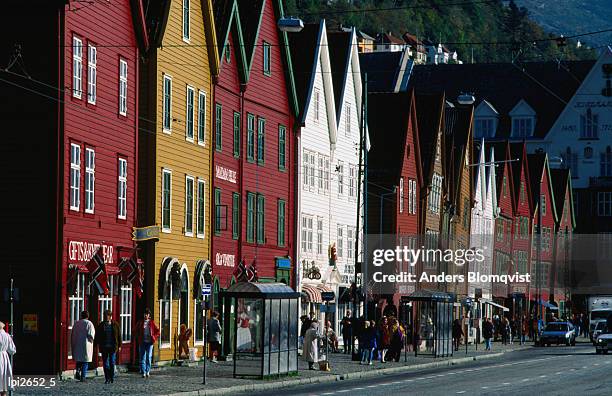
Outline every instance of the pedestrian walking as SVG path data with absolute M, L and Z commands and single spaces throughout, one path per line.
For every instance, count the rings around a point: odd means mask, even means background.
M 214 310 L 211 316 L 207 323 L 208 328 L 207 331 L 207 335 L 208 341 L 210 345 L 210 361 L 214 363 L 218 362 L 217 357 L 220 349 L 221 341 L 221 336 L 222 328 L 220 324 L 219 317 L 219 313 Z
M 88 320 L 89 316 L 88 311 L 82 311 L 80 315 L 80 319 L 74 323 L 71 334 L 71 340 L 72 354 L 73 358 L 76 362 L 76 366 L 75 379 L 80 380 L 81 382 L 85 381 L 87 373 L 89 362 L 91 362 L 93 357 L 93 346 L 95 338 L 95 328 L 92 322 Z
M 99 323 L 96 329 L 94 341 L 94 344 L 98 349 L 102 356 L 103 366 L 105 378 L 105 384 L 112 383 L 114 382 L 115 367 L 117 354 L 121 349 L 120 332 L 118 323 L 112 319 L 112 310 L 105 310 L 104 315 L 104 320 Z
M 403 349 L 404 335 L 402 328 L 399 323 L 397 319 L 393 317 L 390 320 L 391 342 L 390 347 L 390 352 L 391 356 L 387 358 L 399 362 L 401 355 L 401 350 Z
M 522 328 L 521 329 L 521 335 L 520 337 L 521 341 L 521 345 L 524 345 L 526 342 L 526 336 L 529 331 L 529 323 L 526 317 L 524 316 L 523 316 L 521 324 Z
M 485 318 L 485 321 L 483 325 L 483 337 L 485 340 L 485 350 L 492 350 L 491 340 L 493 337 L 493 324 L 489 318 Z
M 303 358 L 308 362 L 309 370 L 315 370 L 314 363 L 318 363 L 319 353 L 319 340 L 320 338 L 318 332 L 318 320 L 314 319 L 310 325 L 310 328 L 305 332 L 304 341 Z
M 341 330 L 343 341 L 344 354 L 352 353 L 353 345 L 351 337 L 351 327 L 352 323 L 351 311 L 347 311 L 344 317 L 341 322 Z
M 4 330 L 5 326 L 4 322 L 0 322 L 0 396 L 6 396 L 8 391 L 13 389 L 12 384 L 13 377 L 12 376 L 12 369 L 10 356 L 16 353 L 15 345 L 11 336 Z
M 380 326 L 380 338 L 382 347 L 381 350 L 381 362 L 386 364 L 386 355 L 390 347 L 391 341 L 391 334 L 389 326 L 389 322 L 387 317 L 383 317 Z
M 453 344 L 456 352 L 457 351 L 458 351 L 460 345 L 461 339 L 464 335 L 462 327 L 461 322 L 458 318 L 453 321 L 452 330 Z
M 374 352 L 377 346 L 376 339 L 376 329 L 372 326 L 371 326 L 369 321 L 364 321 L 364 329 L 361 334 L 359 344 L 361 348 L 361 357 L 360 364 L 372 365 L 373 355 L 374 357 Z
M 136 345 L 138 346 L 140 366 L 140 372 L 143 378 L 149 377 L 150 373 L 153 350 L 153 345 L 157 340 L 160 335 L 159 329 L 155 322 L 151 317 L 151 312 L 148 308 L 144 310 L 143 319 L 137 322 L 134 332 Z

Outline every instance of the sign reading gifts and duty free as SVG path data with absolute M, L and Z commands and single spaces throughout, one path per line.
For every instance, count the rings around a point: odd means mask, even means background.
M 91 259 L 99 247 L 103 256 L 105 264 L 112 264 L 114 261 L 114 246 L 112 245 L 95 243 L 84 241 L 68 241 L 68 257 L 71 262 L 86 263 L 91 260 Z

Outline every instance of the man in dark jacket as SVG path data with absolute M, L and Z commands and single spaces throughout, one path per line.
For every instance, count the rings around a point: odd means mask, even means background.
M 342 320 L 341 323 L 342 328 L 341 329 L 343 339 L 344 353 L 352 353 L 352 349 L 353 343 L 351 338 L 352 332 L 352 328 L 351 330 L 352 322 L 351 311 L 347 311 L 345 316 Z
M 491 340 L 493 336 L 493 324 L 489 318 L 485 318 L 485 321 L 483 325 L 483 337 L 485 340 L 485 350 L 491 350 Z
M 99 323 L 97 327 L 94 343 L 98 348 L 102 356 L 105 378 L 105 384 L 112 383 L 114 382 L 114 378 L 116 359 L 116 355 L 121 349 L 120 331 L 118 323 L 112 319 L 112 313 L 109 309 L 104 312 L 105 320 Z
M 222 330 L 219 319 L 219 312 L 214 311 L 208 321 L 208 331 L 207 335 L 210 346 L 210 358 L 211 362 L 216 363 L 218 354 L 220 349 L 221 341 L 221 332 Z

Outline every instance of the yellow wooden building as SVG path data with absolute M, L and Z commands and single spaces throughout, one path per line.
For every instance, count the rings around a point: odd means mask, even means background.
M 143 260 L 145 264 L 145 294 L 143 307 L 149 307 L 161 331 L 161 336 L 155 346 L 154 361 L 168 362 L 178 358 L 178 340 L 182 324 L 193 333 L 188 342 L 190 348 L 196 347 L 201 357 L 204 343 L 201 303 L 201 285 L 210 270 L 210 242 L 211 228 L 210 192 L 212 169 L 211 134 L 212 123 L 213 79 L 218 73 L 219 64 L 212 6 L 212 0 L 158 0 L 150 2 L 147 12 L 147 22 L 152 39 L 151 49 L 141 61 L 139 156 L 139 226 L 157 225 L 160 229 L 159 241 L 141 243 Z

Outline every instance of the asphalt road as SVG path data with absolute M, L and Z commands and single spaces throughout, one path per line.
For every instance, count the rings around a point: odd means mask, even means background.
M 297 387 L 258 394 L 291 395 L 321 395 L 325 396 L 349 394 L 356 395 L 425 395 L 429 396 L 442 395 L 535 395 L 608 395 L 612 395 L 612 355 L 596 355 L 592 344 L 583 343 L 573 347 L 558 346 L 530 349 L 508 353 L 504 357 L 448 367 L 416 371 L 411 373 L 384 375 L 369 379 L 351 380 Z

